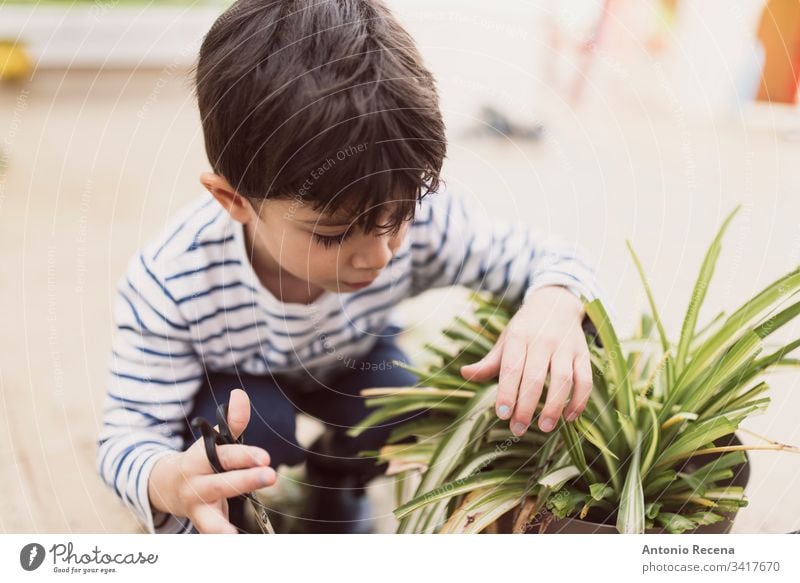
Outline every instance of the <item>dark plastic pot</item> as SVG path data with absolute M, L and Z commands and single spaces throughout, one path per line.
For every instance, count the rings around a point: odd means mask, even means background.
M 545 533 L 550 534 L 618 534 L 615 524 L 616 520 L 615 513 L 605 515 L 601 509 L 593 508 L 588 514 L 586 519 L 571 518 L 554 520 L 547 527 Z M 746 487 L 749 480 L 750 470 L 749 456 L 745 450 L 745 462 L 731 468 L 734 474 L 731 479 L 719 482 L 720 487 L 733 486 Z M 700 527 L 693 531 L 687 531 L 686 534 L 728 534 L 732 528 L 736 513 L 724 515 L 725 519 L 714 524 Z M 679 471 L 690 472 L 724 455 L 724 453 L 715 453 L 688 458 L 681 467 Z M 716 446 L 743 445 L 737 435 L 733 434 L 714 441 Z M 507 519 L 501 525 L 501 532 L 511 532 L 510 513 Z M 668 532 L 661 528 L 646 529 L 646 534 L 665 534 Z M 535 534 L 539 532 L 539 524 L 533 524 L 528 533 Z

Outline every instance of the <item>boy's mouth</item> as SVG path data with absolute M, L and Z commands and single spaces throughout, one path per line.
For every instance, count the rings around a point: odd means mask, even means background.
M 342 282 L 345 286 L 353 288 L 358 289 L 364 288 L 370 285 L 374 280 L 375 279 L 364 282 Z

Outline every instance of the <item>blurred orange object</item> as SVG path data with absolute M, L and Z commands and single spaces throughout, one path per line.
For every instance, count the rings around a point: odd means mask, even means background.
M 794 103 L 797 96 L 797 88 L 800 81 L 800 20 L 800 0 L 768 0 L 761 17 L 757 35 L 764 49 L 765 59 L 756 100 L 780 103 Z
M 0 39 L 0 81 L 20 80 L 30 75 L 32 71 L 32 63 L 27 54 L 23 45 L 14 41 Z

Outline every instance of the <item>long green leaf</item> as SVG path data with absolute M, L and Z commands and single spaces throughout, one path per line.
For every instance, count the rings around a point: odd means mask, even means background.
M 629 241 L 626 241 L 627 246 L 638 272 L 648 300 L 653 318 L 655 322 L 661 343 L 663 353 L 670 354 L 670 345 L 661 319 L 648 281 L 641 263 L 632 246 Z M 667 386 L 672 386 L 673 374 L 673 364 L 670 359 L 666 364 Z
M 604 307 L 598 298 L 585 305 L 585 310 L 596 328 L 603 344 L 604 350 L 607 356 L 613 372 L 616 385 L 616 394 L 619 409 L 625 412 L 632 418 L 635 414 L 635 404 L 629 374 L 618 338 Z
M 732 434 L 736 429 L 738 425 L 723 415 L 700 423 L 690 428 L 677 439 L 659 455 L 655 467 L 661 467 L 683 457 L 687 457 L 696 451 L 720 438 Z
M 429 467 L 425 473 L 416 493 L 418 497 L 442 485 L 452 470 L 460 464 L 474 426 L 479 422 L 483 414 L 494 402 L 496 398 L 498 385 L 496 383 L 479 389 L 475 395 L 464 407 L 458 418 L 454 423 L 455 429 L 446 435 L 440 442 Z M 409 521 L 401 523 L 402 532 L 414 532 L 414 528 L 418 521 L 425 518 L 417 515 L 407 517 Z
M 634 450 L 633 459 L 629 465 L 628 472 L 621 495 L 620 506 L 616 524 L 618 532 L 625 534 L 631 533 L 638 534 L 645 532 L 645 512 L 643 487 L 639 472 L 640 462 L 640 445 L 637 441 Z
M 721 328 L 700 346 L 687 367 L 684 373 L 693 375 L 705 369 L 709 364 L 731 341 L 735 337 L 752 324 L 754 319 L 780 300 L 796 292 L 800 287 L 800 266 L 798 268 L 774 281 L 745 303 L 729 317 Z M 677 382 L 681 382 L 680 377 Z
M 419 509 L 444 499 L 449 499 L 457 495 L 472 491 L 478 488 L 503 484 L 527 484 L 527 477 L 516 476 L 514 471 L 504 470 L 483 472 L 464 478 L 451 481 L 429 491 L 417 495 L 410 501 L 394 511 L 396 517 L 401 519 Z
M 645 453 L 640 471 L 642 478 L 646 477 L 655 459 L 658 449 L 660 437 L 660 424 L 657 416 L 652 406 L 646 405 L 646 409 L 649 417 L 650 423 L 649 434 L 650 438 L 648 447 Z
M 677 354 L 675 362 L 676 371 L 679 375 L 685 366 L 690 342 L 694 336 L 697 319 L 700 309 L 705 298 L 710 281 L 712 277 L 717 260 L 721 250 L 721 240 L 731 220 L 741 207 L 740 204 L 727 216 L 707 252 L 693 290 L 691 298 L 684 320 L 678 345 Z

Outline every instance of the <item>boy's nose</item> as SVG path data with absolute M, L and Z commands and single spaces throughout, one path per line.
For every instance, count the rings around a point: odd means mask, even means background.
M 352 263 L 354 268 L 360 270 L 377 272 L 382 271 L 393 257 L 392 238 L 384 236 L 372 237 L 365 238 L 354 255 Z

